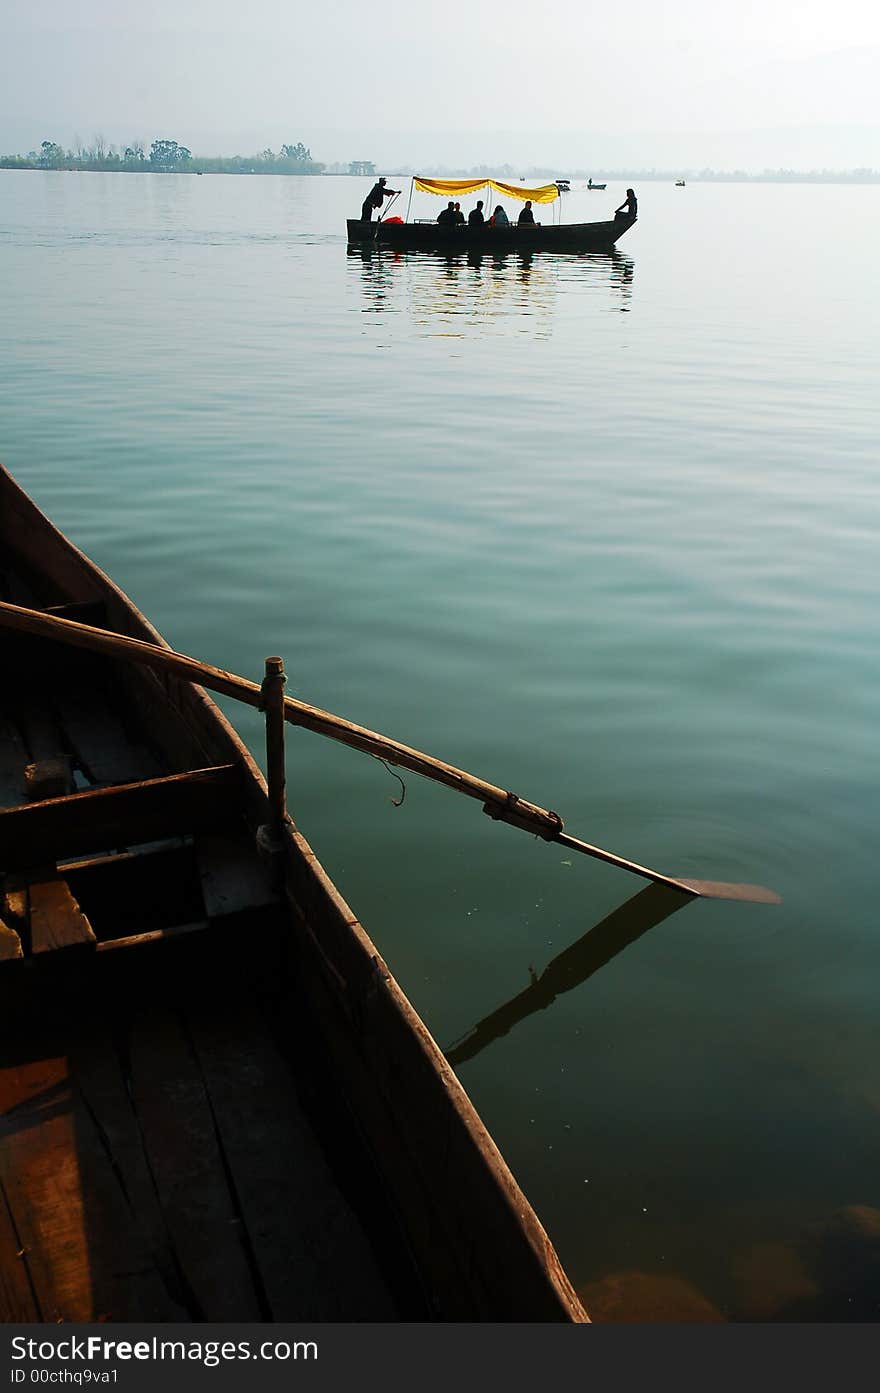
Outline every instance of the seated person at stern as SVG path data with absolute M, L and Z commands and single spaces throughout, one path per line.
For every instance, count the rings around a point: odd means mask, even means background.
M 505 226 L 509 226 L 509 219 L 507 214 L 501 205 L 497 205 L 490 220 L 490 225 L 496 227 Z
M 437 223 L 441 225 L 454 225 L 456 220 L 455 213 L 455 206 L 453 202 L 449 201 L 446 208 L 441 211 L 437 218 Z
M 637 216 L 637 200 L 632 188 L 626 190 L 627 196 L 624 202 L 619 208 L 615 210 L 615 218 L 630 216 L 634 218 Z
M 479 226 L 484 224 L 485 220 L 483 212 L 483 200 L 478 200 L 476 207 L 470 213 L 468 217 L 468 224 L 471 226 Z
M 533 214 L 531 201 L 527 200 L 524 207 L 520 213 L 517 221 L 519 225 L 534 225 L 535 221 Z
M 400 191 L 386 188 L 386 179 L 382 176 L 370 191 L 363 203 L 361 211 L 361 221 L 371 221 L 373 208 L 382 209 L 384 198 L 400 193 Z

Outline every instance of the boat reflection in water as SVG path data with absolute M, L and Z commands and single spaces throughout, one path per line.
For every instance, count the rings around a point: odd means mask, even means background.
M 510 317 L 528 316 L 530 329 L 544 335 L 550 333 L 558 294 L 585 288 L 598 309 L 629 310 L 633 291 L 634 261 L 616 249 L 607 252 L 547 254 L 525 251 L 493 252 L 475 250 L 450 253 L 402 252 L 369 243 L 347 247 L 349 265 L 360 269 L 365 313 L 410 311 L 422 332 L 464 338 L 475 328 L 481 333 L 494 330 L 510 332 Z
M 472 1059 L 494 1041 L 509 1033 L 511 1029 L 531 1015 L 552 1005 L 558 996 L 582 984 L 625 949 L 651 929 L 693 901 L 693 897 L 661 884 L 651 884 L 613 912 L 551 961 L 539 976 L 529 967 L 532 982 L 528 987 L 487 1016 L 445 1051 L 448 1061 L 456 1067 Z

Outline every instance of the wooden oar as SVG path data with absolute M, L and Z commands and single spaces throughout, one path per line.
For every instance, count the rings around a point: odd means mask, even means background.
M 573 837 L 563 832 L 555 838 L 561 845 L 632 872 L 658 884 L 686 891 L 696 896 L 764 903 L 782 903 L 778 893 L 766 887 L 745 883 L 733 883 L 669 877 Z
M 673 878 L 563 833 L 563 820 L 556 814 L 456 767 L 322 709 L 284 697 L 284 720 L 407 769 L 482 802 L 487 815 L 571 849 L 620 867 L 656 883 L 663 884 L 693 896 L 770 903 L 781 902 L 777 893 L 760 886 Z M 231 697 L 258 709 L 264 704 L 260 685 L 165 647 L 24 607 L 0 602 L 0 624 L 8 629 L 64 643 L 175 674 L 198 685 Z
M 762 903 L 781 903 L 781 896 L 769 888 L 752 884 L 675 878 L 593 845 L 565 833 L 560 818 L 557 831 L 549 833 L 538 829 L 538 834 L 567 848 L 619 867 L 660 885 L 664 885 L 694 896 Z M 492 818 L 504 821 L 528 831 L 536 831 L 520 818 L 518 808 L 487 803 L 483 810 Z

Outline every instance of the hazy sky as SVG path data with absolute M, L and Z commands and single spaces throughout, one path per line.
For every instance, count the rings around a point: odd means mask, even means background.
M 201 154 L 246 152 L 302 139 L 320 160 L 372 159 L 386 168 L 500 162 L 565 164 L 747 167 L 880 165 L 880 17 L 876 0 L 736 0 L 630 0 L 591 7 L 582 0 L 449 0 L 438 2 L 338 0 L 311 6 L 289 0 L 0 0 L 0 151 L 27 150 L 45 139 L 90 141 L 98 133 L 114 144 L 173 137 Z

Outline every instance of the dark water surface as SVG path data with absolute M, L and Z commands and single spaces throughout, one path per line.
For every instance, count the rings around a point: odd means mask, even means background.
M 358 210 L 366 180 L 0 173 L 3 324 L 0 334 L 0 457 L 57 523 L 128 591 L 175 647 L 257 678 L 266 653 L 284 654 L 292 693 L 443 757 L 564 814 L 567 830 L 672 874 L 764 882 L 784 894 L 781 908 L 697 901 L 646 928 L 675 906 L 644 894 L 522 995 L 551 962 L 645 887 L 631 876 L 489 822 L 476 804 L 407 776 L 406 801 L 380 763 L 299 732 L 290 733 L 289 794 L 294 814 L 444 1049 L 456 1045 L 459 1074 L 597 1315 L 619 1298 L 629 1314 L 876 1317 L 880 1186 L 877 915 L 878 692 L 878 187 L 643 185 L 639 221 L 614 256 L 446 259 L 346 253 L 343 218 Z M 565 219 L 605 218 L 624 196 L 618 186 L 565 199 Z M 229 712 L 255 750 L 262 737 L 250 711 Z

